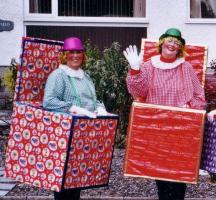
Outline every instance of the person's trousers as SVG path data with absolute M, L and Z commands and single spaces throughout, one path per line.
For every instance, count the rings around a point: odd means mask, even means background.
M 54 200 L 79 200 L 80 198 L 80 190 L 78 189 L 72 189 L 74 190 L 69 189 L 67 190 L 63 190 L 59 192 L 54 192 Z
M 159 200 L 184 200 L 186 188 L 186 184 L 184 183 L 171 182 L 167 181 L 156 180 L 156 186 L 157 184 Z

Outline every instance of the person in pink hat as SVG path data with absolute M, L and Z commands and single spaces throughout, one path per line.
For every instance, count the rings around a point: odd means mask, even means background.
M 48 78 L 46 83 L 44 97 L 43 102 L 43 106 L 45 109 L 58 111 L 63 112 L 68 112 L 74 114 L 84 115 L 95 119 L 97 115 L 107 115 L 107 113 L 103 103 L 99 102 L 97 99 L 94 85 L 91 79 L 82 69 L 82 65 L 86 60 L 85 50 L 83 45 L 80 39 L 75 37 L 71 37 L 64 40 L 63 50 L 60 56 L 60 66 L 50 74 Z M 74 189 L 64 190 L 64 189 L 60 192 L 54 192 L 54 196 L 55 200 L 80 200 L 80 189 Z

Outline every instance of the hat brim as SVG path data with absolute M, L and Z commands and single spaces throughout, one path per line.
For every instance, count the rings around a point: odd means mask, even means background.
M 179 42 L 180 40 L 182 44 L 185 45 L 185 40 L 183 38 L 175 36 L 175 35 L 166 34 L 162 34 L 159 39 L 160 40 L 164 38 L 171 37 L 173 37 L 179 40 Z
M 72 49 L 66 49 L 62 48 L 61 51 L 81 51 L 85 52 L 87 50 L 85 49 L 74 49 L 76 48 Z

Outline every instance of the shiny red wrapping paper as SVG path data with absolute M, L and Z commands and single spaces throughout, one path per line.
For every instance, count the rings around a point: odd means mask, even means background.
M 204 85 L 207 61 L 207 46 L 201 45 L 194 45 L 186 44 L 185 47 L 186 55 L 185 60 L 189 62 L 193 67 L 197 73 L 199 79 L 203 86 Z M 149 59 L 153 56 L 158 55 L 157 48 L 157 43 L 158 42 L 145 39 L 142 39 L 141 46 L 141 50 L 144 51 L 144 61 L 150 60 Z
M 205 112 L 204 110 L 199 110 L 179 108 L 134 102 L 131 110 L 128 131 L 126 151 L 124 167 L 124 176 L 144 177 L 154 179 L 190 183 L 197 183 L 199 172 L 200 160 L 202 148 L 203 131 Z

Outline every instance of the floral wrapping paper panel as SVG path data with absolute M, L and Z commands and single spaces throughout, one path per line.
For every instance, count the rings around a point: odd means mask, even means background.
M 192 65 L 196 72 L 200 81 L 204 87 L 205 80 L 205 76 L 207 64 L 207 46 L 201 45 L 185 45 L 186 56 L 185 59 L 187 61 Z M 158 42 L 145 39 L 142 39 L 141 46 L 141 50 L 144 51 L 144 61 L 150 60 L 149 59 L 153 56 L 158 55 L 157 47 L 157 43 Z
M 131 111 L 128 131 L 126 153 L 124 167 L 124 175 L 127 176 L 141 177 L 162 180 L 190 183 L 196 183 L 198 178 L 202 147 L 203 131 L 203 126 L 205 114 L 205 111 L 163 106 L 159 106 L 134 102 Z
M 207 121 L 206 120 L 205 127 L 204 137 L 203 146 L 202 157 L 201 168 L 207 171 L 212 173 L 216 173 L 216 120 L 215 118 L 213 122 Z
M 22 47 L 21 63 L 18 69 L 16 85 L 15 90 L 15 95 L 14 99 L 20 101 L 42 102 L 42 100 L 44 93 L 44 89 L 46 81 L 48 76 L 52 71 L 58 67 L 59 63 L 59 56 L 63 43 L 64 42 L 41 39 L 31 38 L 23 38 Z
M 6 162 L 5 166 L 6 176 L 16 180 L 20 182 L 30 184 L 34 186 L 55 191 L 59 191 L 63 188 L 69 189 L 72 188 L 83 188 L 106 185 L 109 179 L 111 163 L 118 120 L 118 116 L 101 117 L 101 119 L 90 119 L 86 117 L 74 116 L 64 113 L 46 111 L 40 108 L 18 102 L 15 102 L 13 111 L 11 129 L 9 135 L 8 145 L 6 153 Z
M 94 186 L 107 185 L 109 180 L 110 170 L 114 147 L 115 136 L 117 127 L 118 120 L 115 116 L 115 118 L 89 119 L 80 119 L 74 120 L 73 135 L 71 145 L 71 150 L 69 156 L 69 158 L 64 186 L 65 189 L 72 188 L 85 188 Z
M 56 191 L 61 190 L 63 174 L 66 158 L 67 148 L 72 122 L 72 116 L 65 114 L 56 113 L 47 111 L 37 108 L 18 103 L 15 103 L 14 110 L 13 110 L 11 127 L 6 155 L 6 164 L 5 166 L 6 176 L 21 182 L 30 184 L 39 187 Z

